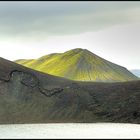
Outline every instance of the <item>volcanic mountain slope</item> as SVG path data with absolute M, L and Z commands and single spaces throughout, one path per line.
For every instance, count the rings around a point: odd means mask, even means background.
M 80 48 L 72 50 L 71 50 L 64 53 L 53 54 L 47 55 L 35 60 L 34 59 L 28 60 L 20 60 L 14 61 L 17 63 L 36 70 L 50 74 L 57 76 L 64 77 L 72 80 L 83 81 L 96 81 L 100 82 L 101 81 L 106 82 L 125 81 L 129 81 L 139 79 L 135 76 L 125 68 L 118 65 L 112 63 L 96 55 L 85 49 L 78 49 Z
M 0 59 L 0 124 L 31 123 L 52 123 L 59 122 L 63 123 L 67 122 L 71 123 L 80 122 L 109 122 L 140 123 L 140 81 L 114 83 L 84 82 L 80 82 L 68 80 L 64 78 L 61 78 L 47 74 L 42 73 L 25 67 L 1 58 Z

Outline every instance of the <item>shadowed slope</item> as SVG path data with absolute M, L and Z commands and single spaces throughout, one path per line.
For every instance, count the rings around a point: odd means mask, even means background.
M 140 81 L 127 82 L 113 83 L 106 83 L 84 82 L 79 82 L 73 81 L 42 73 L 22 66 L 4 59 L 0 58 L 0 124 L 25 123 L 39 123 L 60 122 L 62 123 L 67 122 L 71 123 L 78 122 L 119 122 L 136 123 L 140 123 Z
M 33 69 L 47 73 L 58 76 L 67 78 L 72 80 L 83 81 L 101 81 L 106 82 L 123 81 L 127 81 L 139 79 L 131 73 L 125 68 L 110 62 L 96 55 L 85 49 L 73 49 L 75 50 L 71 50 L 64 53 L 57 54 L 53 54 L 47 55 L 35 60 L 24 60 L 20 61 L 18 60 L 15 62 Z

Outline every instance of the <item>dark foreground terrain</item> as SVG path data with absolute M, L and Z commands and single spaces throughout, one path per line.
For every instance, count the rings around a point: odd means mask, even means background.
M 77 82 L 57 77 L 39 72 L 30 69 L 1 58 L 0 59 L 0 124 L 26 123 L 40 123 L 71 122 L 99 122 L 136 123 L 140 123 L 140 81 L 127 82 L 119 83 L 104 83 L 82 82 Z

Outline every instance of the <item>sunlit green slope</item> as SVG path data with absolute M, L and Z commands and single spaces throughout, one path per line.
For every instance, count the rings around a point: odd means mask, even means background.
M 78 49 L 71 50 L 64 53 L 53 54 L 47 55 L 35 60 L 34 59 L 28 60 L 20 60 L 14 61 L 17 63 L 28 67 L 33 69 L 47 73 L 58 76 L 63 77 L 74 80 L 83 81 L 100 81 L 105 82 L 122 81 L 126 81 L 137 80 L 138 78 L 131 73 L 125 68 L 110 62 L 96 55 L 85 49 Z

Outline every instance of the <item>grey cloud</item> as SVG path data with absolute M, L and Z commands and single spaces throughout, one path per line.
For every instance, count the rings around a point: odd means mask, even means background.
M 133 22 L 133 18 L 131 18 L 131 16 L 135 16 L 135 12 L 133 15 L 129 16 L 129 13 L 127 15 L 127 11 L 129 12 L 129 9 L 136 9 L 134 8 L 140 9 L 140 2 L 0 2 L 0 36 L 17 36 L 22 35 L 20 36 L 31 35 L 29 34 L 33 32 L 35 33 L 40 32 L 48 34 L 73 34 L 85 32 L 90 31 L 98 30 L 117 24 L 122 24 L 124 23 Z M 140 19 L 139 18 L 135 18 L 139 23 Z

